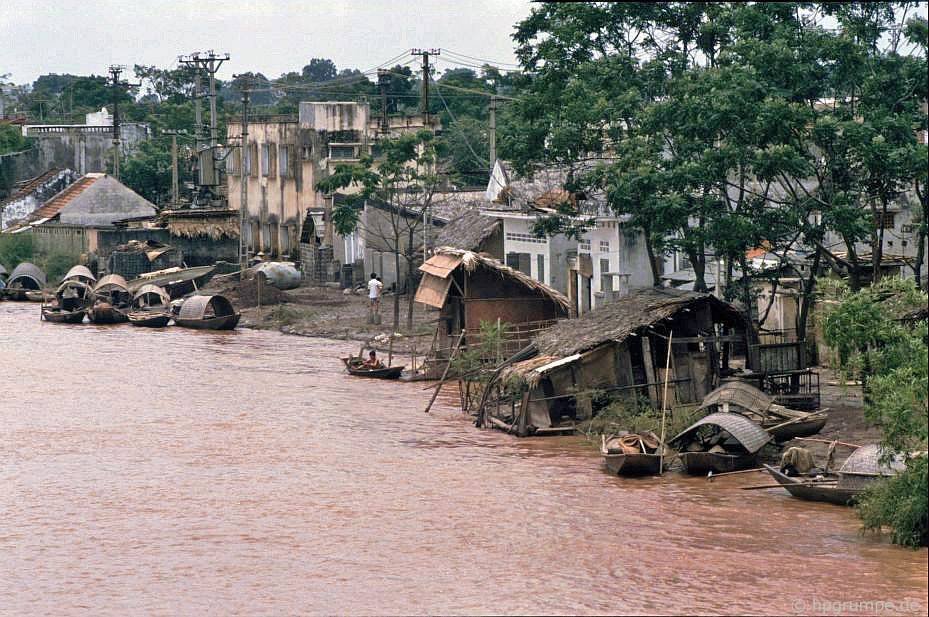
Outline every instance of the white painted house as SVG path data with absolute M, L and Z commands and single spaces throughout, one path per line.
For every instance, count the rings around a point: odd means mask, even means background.
M 568 173 L 565 169 L 549 168 L 537 171 L 531 179 L 516 178 L 505 162 L 497 160 L 491 173 L 485 199 L 497 206 L 484 208 L 481 213 L 500 219 L 503 223 L 504 254 L 507 264 L 564 293 L 570 298 L 577 313 L 581 314 L 626 295 L 632 290 L 652 286 L 653 280 L 642 231 L 630 225 L 628 216 L 618 216 L 609 209 L 601 195 L 571 195 L 564 188 Z M 538 239 L 531 229 L 538 219 L 554 212 L 550 206 L 566 199 L 576 203 L 580 219 L 594 223 L 577 241 L 562 234 Z

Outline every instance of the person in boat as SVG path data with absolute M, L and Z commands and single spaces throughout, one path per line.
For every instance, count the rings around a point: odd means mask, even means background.
M 362 364 L 363 368 L 370 369 L 376 369 L 385 368 L 382 362 L 378 359 L 376 355 L 376 351 L 372 349 L 369 353 L 368 359 Z

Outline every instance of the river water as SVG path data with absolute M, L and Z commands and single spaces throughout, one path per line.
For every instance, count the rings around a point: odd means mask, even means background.
M 862 536 L 852 509 L 794 501 L 778 490 L 740 491 L 734 487 L 760 482 L 757 474 L 714 481 L 669 474 L 660 479 L 628 480 L 606 475 L 594 450 L 578 438 L 517 439 L 495 431 L 479 431 L 456 411 L 454 396 L 440 398 L 431 415 L 422 414 L 429 395 L 421 385 L 362 380 L 344 375 L 337 357 L 358 348 L 350 343 L 243 330 L 227 333 L 50 324 L 38 320 L 38 305 L 0 302 L 0 612 L 6 614 L 66 614 L 547 613 L 874 613 L 926 613 L 928 553 L 892 547 L 885 539 Z

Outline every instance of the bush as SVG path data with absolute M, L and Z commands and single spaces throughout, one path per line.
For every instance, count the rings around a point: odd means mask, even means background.
M 62 251 L 57 251 L 37 258 L 37 265 L 43 268 L 46 274 L 47 280 L 50 285 L 61 280 L 70 268 L 79 263 L 80 256 Z
M 892 530 L 892 542 L 911 547 L 925 546 L 929 540 L 927 513 L 929 509 L 929 459 L 925 456 L 909 459 L 906 471 L 900 475 L 869 488 L 860 499 L 857 507 L 866 530 L 880 531 L 885 525 Z
M 6 234 L 0 235 L 0 262 L 11 271 L 20 263 L 26 261 L 32 261 L 34 257 L 34 240 L 32 236 L 27 233 L 23 234 Z

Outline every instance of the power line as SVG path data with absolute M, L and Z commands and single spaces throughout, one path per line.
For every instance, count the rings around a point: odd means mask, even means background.
M 470 143 L 462 128 L 458 125 L 458 121 L 448 106 L 439 88 L 435 88 L 437 93 L 452 121 L 458 130 L 466 146 L 470 152 L 478 162 L 489 166 L 489 161 L 478 155 Z
M 453 56 L 458 56 L 467 59 L 485 63 L 491 65 L 503 65 L 521 68 L 521 65 L 517 63 L 512 63 L 500 61 L 494 61 L 465 54 L 451 50 L 445 49 L 445 52 Z

